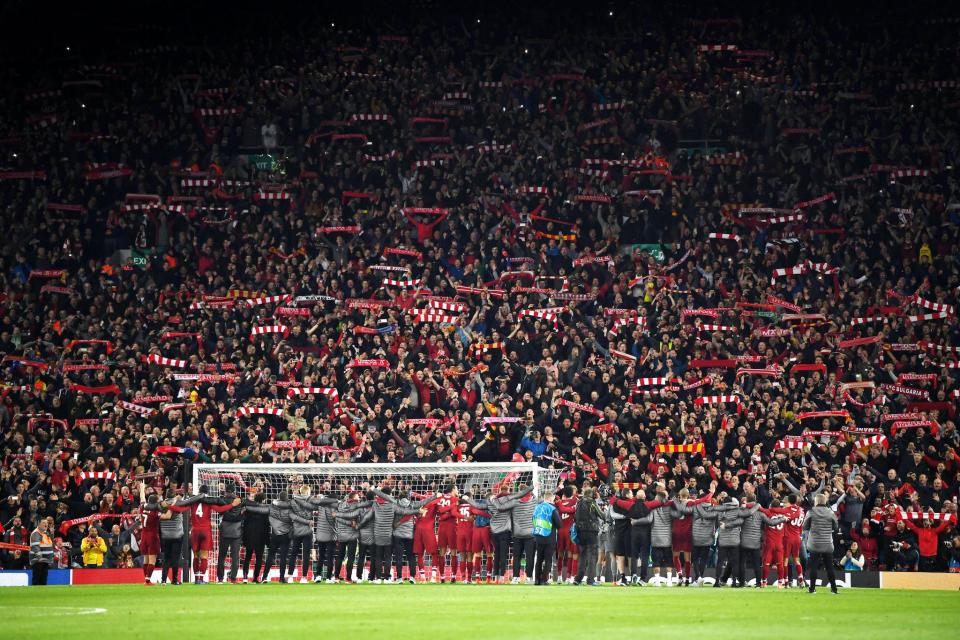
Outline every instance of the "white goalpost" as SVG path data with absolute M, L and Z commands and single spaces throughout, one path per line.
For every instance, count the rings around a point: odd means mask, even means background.
M 475 499 L 484 499 L 490 490 L 508 489 L 523 484 L 534 487 L 534 496 L 541 497 L 544 490 L 555 490 L 561 480 L 562 470 L 543 468 L 532 462 L 509 463 L 318 464 L 197 464 L 193 466 L 192 493 L 216 496 L 232 493 L 243 498 L 262 491 L 267 503 L 284 492 L 292 493 L 302 485 L 310 486 L 311 494 L 343 499 L 351 492 L 389 485 L 398 497 L 417 497 L 444 492 L 454 484 L 463 496 L 468 494 Z M 214 579 L 219 551 L 219 528 L 221 516 L 213 513 L 212 520 L 214 549 L 209 558 L 208 580 Z M 309 568 L 298 563 L 295 571 L 305 577 Z M 274 566 L 268 574 L 270 579 L 279 575 L 279 570 Z M 526 569 L 529 576 L 533 567 Z M 429 560 L 435 566 L 435 557 Z

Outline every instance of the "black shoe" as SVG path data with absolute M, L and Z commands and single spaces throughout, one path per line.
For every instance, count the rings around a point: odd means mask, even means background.
M 809 588 L 808 589 L 808 593 L 812 594 L 815 593 L 815 588 L 811 587 Z
M 839 594 L 839 592 L 837 588 L 835 587 L 833 588 L 831 588 L 831 593 L 835 595 Z
M 721 582 L 718 579 L 713 586 L 713 588 L 721 588 L 722 586 Z

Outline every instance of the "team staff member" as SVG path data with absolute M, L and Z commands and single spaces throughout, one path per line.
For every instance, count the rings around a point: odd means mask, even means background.
M 771 518 L 760 510 L 751 510 L 744 519 L 741 530 L 741 544 L 738 573 L 742 584 L 746 584 L 745 568 L 748 560 L 753 568 L 756 589 L 762 587 L 763 578 L 761 550 L 764 526 L 770 527 L 782 524 L 786 519 L 783 515 L 778 515 Z M 748 502 L 755 500 L 755 496 L 751 493 L 744 496 L 744 506 Z
M 513 501 L 523 497 L 532 492 L 533 487 L 529 486 L 513 494 L 496 493 L 492 490 L 487 500 L 474 500 L 470 498 L 465 499 L 474 507 L 490 513 L 490 531 L 494 546 L 494 578 L 501 582 L 506 574 L 507 562 L 510 551 L 512 525 L 511 520 L 511 510 L 509 506 Z M 506 488 L 501 488 L 502 492 Z M 503 508 L 506 504 L 507 508 Z
M 41 586 L 46 586 L 48 571 L 54 560 L 54 547 L 48 531 L 47 519 L 43 518 L 39 520 L 37 528 L 30 534 L 30 542 L 29 559 L 33 577 L 32 585 Z
M 269 518 L 267 514 L 256 512 L 246 508 L 244 512 L 243 535 L 243 546 L 245 550 L 245 556 L 243 566 L 243 582 L 247 583 L 250 564 L 254 554 L 256 559 L 251 581 L 257 584 L 263 580 L 261 574 L 265 556 L 265 552 L 269 539 Z M 265 497 L 263 493 L 256 493 L 253 498 L 255 504 L 262 505 Z
M 229 582 L 235 583 L 240 565 L 240 550 L 244 518 L 242 509 L 238 504 L 222 514 L 219 530 L 219 547 L 217 569 L 217 582 L 223 582 L 225 574 L 225 564 L 227 555 L 229 552 L 231 565 L 229 577 Z M 230 499 L 234 497 L 232 492 L 225 493 L 225 498 Z
M 600 521 L 603 517 L 603 513 L 594 499 L 593 487 L 584 488 L 582 497 L 578 503 L 574 518 L 579 549 L 579 557 L 577 573 L 573 584 L 580 585 L 585 577 L 589 585 L 595 585 L 598 536 L 600 525 Z
M 534 564 L 535 541 L 533 535 L 533 513 L 536 506 L 533 495 L 529 493 L 517 498 L 500 504 L 500 510 L 510 510 L 512 521 L 513 551 L 513 566 L 512 583 L 520 583 L 521 558 L 526 560 L 526 566 L 531 572 Z M 521 490 L 525 489 L 526 485 L 520 485 Z
M 172 584 L 177 585 L 181 584 L 182 551 L 185 532 L 183 512 L 169 508 L 160 515 L 160 531 L 161 551 L 163 558 L 163 564 L 161 578 L 161 582 L 166 583 L 169 577 Z M 168 504 L 175 504 L 179 501 L 172 489 L 167 489 L 166 499 Z
M 832 593 L 838 594 L 835 572 L 833 565 L 834 537 L 839 531 L 839 526 L 836 514 L 827 506 L 828 496 L 824 494 L 818 494 L 815 499 L 815 505 L 807 514 L 803 522 L 802 530 L 808 532 L 807 549 L 810 555 L 809 564 L 809 593 L 815 593 L 817 577 L 820 563 L 825 566 L 830 584 Z
M 278 561 L 281 583 L 285 582 L 286 561 L 289 550 L 292 525 L 290 517 L 290 497 L 288 492 L 284 491 L 268 506 L 254 502 L 246 504 L 246 509 L 255 513 L 268 514 L 270 527 L 270 546 L 267 557 L 263 581 L 269 581 L 269 575 L 275 559 Z

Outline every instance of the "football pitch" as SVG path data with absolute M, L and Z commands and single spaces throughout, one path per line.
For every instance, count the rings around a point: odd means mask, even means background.
M 556 639 L 625 636 L 610 634 L 637 633 L 656 639 L 703 637 L 746 639 L 780 637 L 829 638 L 957 638 L 960 593 L 939 591 L 846 590 L 834 597 L 827 588 L 811 595 L 804 590 L 622 587 L 425 585 L 234 585 L 33 587 L 0 589 L 0 637 L 15 639 L 40 638 L 220 638 L 243 639 L 335 637 L 350 640 L 365 638 L 519 638 Z

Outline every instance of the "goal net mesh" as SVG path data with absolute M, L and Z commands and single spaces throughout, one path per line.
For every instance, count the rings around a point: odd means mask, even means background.
M 390 486 L 397 495 L 422 496 L 446 491 L 452 485 L 456 485 L 462 495 L 468 494 L 477 499 L 484 498 L 491 489 L 512 488 L 521 483 L 534 486 L 534 495 L 539 498 L 545 490 L 557 490 L 563 470 L 543 468 L 534 463 L 427 463 L 421 464 L 199 464 L 194 466 L 192 492 L 216 496 L 232 493 L 242 498 L 261 491 L 268 502 L 284 492 L 293 493 L 302 485 L 310 486 L 312 495 L 322 494 L 341 499 L 353 491 L 363 491 L 373 487 Z M 210 581 L 215 580 L 220 547 L 219 527 L 221 515 L 212 514 L 213 546 L 207 576 Z M 312 562 L 303 567 L 302 558 L 296 562 L 294 578 L 313 576 Z M 267 579 L 277 579 L 280 570 L 275 566 L 270 568 Z M 436 568 L 438 559 L 427 555 L 427 564 Z M 525 570 L 528 576 L 533 572 L 531 567 Z M 229 572 L 229 558 L 225 566 Z M 247 552 L 243 548 L 241 558 Z

